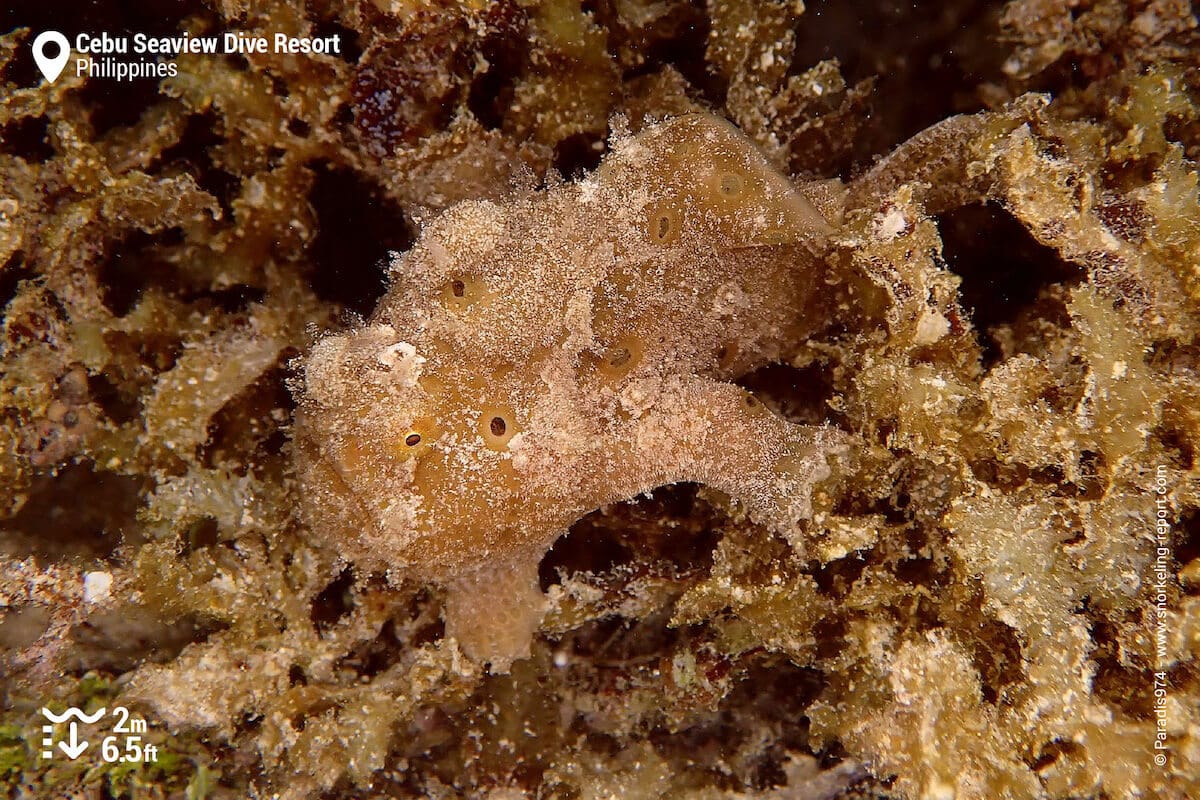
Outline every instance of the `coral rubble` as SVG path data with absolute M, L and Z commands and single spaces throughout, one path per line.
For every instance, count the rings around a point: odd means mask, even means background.
M 69 73 L 46 85 L 27 57 L 33 33 L 61 22 L 52 9 L 19 3 L 0 51 L 0 783 L 12 797 L 1183 798 L 1200 795 L 1200 406 L 1199 34 L 1192 8 L 1178 0 L 964 2 L 934 13 L 897 4 L 718 0 L 305 1 L 184 0 L 173 13 L 91 3 L 76 22 L 93 29 L 341 35 L 341 54 L 180 55 L 177 76 L 121 87 Z M 151 764 L 106 763 L 94 747 L 76 761 L 40 757 L 41 709 L 116 707 L 136 708 L 163 756 Z M 656 438 L 629 450 L 640 411 L 651 421 L 703 419 L 734 443 L 672 432 L 671 447 L 703 449 L 683 467 Z M 381 528 L 382 514 L 404 515 L 404 490 L 381 502 L 390 477 L 419 469 L 405 448 L 420 449 L 436 513 Z M 451 438 L 493 471 L 467 481 L 448 459 Z M 537 464 L 557 468 L 522 506 L 515 476 Z M 519 562 L 471 573 L 514 541 L 525 544 Z M 787 484 L 790 512 L 756 491 L 775 477 Z M 801 443 L 798 475 L 777 462 L 786 441 Z M 507 569 L 526 600 L 500 606 Z M 453 554 L 396 542 L 412 530 Z M 565 394 L 541 401 L 522 392 L 539 381 Z M 366 525 L 344 510 L 352 500 L 367 505 Z M 334 490 L 331 463 L 355 485 Z M 727 204 L 722 187 L 753 191 Z

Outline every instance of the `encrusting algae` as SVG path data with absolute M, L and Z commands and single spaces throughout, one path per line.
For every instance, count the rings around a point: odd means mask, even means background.
M 814 326 L 806 307 L 822 287 L 821 256 L 831 229 L 818 210 L 731 125 L 710 115 L 675 118 L 618 141 L 592 177 L 502 202 L 462 203 L 425 226 L 418 241 L 391 269 L 392 286 L 365 327 L 321 341 L 305 363 L 304 398 L 296 424 L 302 495 L 313 534 L 345 545 L 347 557 L 368 569 L 402 568 L 447 586 L 446 629 L 471 655 L 506 670 L 514 657 L 525 656 L 544 610 L 537 584 L 537 567 L 550 546 L 586 513 L 667 484 L 688 480 L 720 489 L 745 506 L 752 518 L 791 538 L 809 514 L 812 483 L 829 475 L 826 459 L 844 438 L 829 430 L 789 424 L 731 379 L 778 360 Z
M 16 4 L 19 26 L 0 39 L 0 792 L 16 797 L 643 800 L 1183 799 L 1200 796 L 1200 131 L 1200 36 L 1192 6 L 1180 0 L 981 1 L 928 5 L 776 0 L 498 0 L 494 2 L 180 0 L 177 18 L 139 4 L 82 4 L 80 27 L 157 33 L 342 36 L 342 54 L 180 55 L 177 77 L 113 87 L 70 71 L 46 85 L 27 56 L 36 32 L 65 24 L 57 4 Z M 74 761 L 40 757 L 41 709 L 130 707 L 163 757 L 153 764 L 106 763 L 95 745 Z

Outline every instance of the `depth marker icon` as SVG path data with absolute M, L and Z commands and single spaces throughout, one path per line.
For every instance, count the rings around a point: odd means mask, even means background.
M 33 55 L 37 66 L 49 83 L 53 84 L 65 67 L 70 57 L 71 48 L 67 39 L 62 33 L 50 30 L 43 32 L 37 36 L 32 45 Z M 58 54 L 53 57 L 46 57 L 45 52 L 46 46 L 51 43 L 56 44 L 58 48 Z
M 77 708 L 70 708 L 62 714 L 55 714 L 44 706 L 40 711 L 51 724 L 42 726 L 44 736 L 42 741 L 43 749 L 42 756 L 47 759 L 53 757 L 53 739 L 54 725 L 74 718 L 83 723 L 92 724 L 99 720 L 105 714 L 106 709 L 102 708 L 90 715 L 85 714 Z M 70 760 L 75 760 L 86 750 L 89 744 L 86 740 L 78 740 L 78 723 L 74 721 L 69 721 L 69 741 L 59 741 L 58 746 Z

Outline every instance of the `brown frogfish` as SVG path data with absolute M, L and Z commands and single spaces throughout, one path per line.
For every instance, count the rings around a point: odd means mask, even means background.
M 591 176 L 538 191 L 517 191 L 505 201 L 464 201 L 427 222 L 414 246 L 391 264 L 390 286 L 367 323 L 318 341 L 305 361 L 294 436 L 304 520 L 312 532 L 361 567 L 431 582 L 445 589 L 445 632 L 471 657 L 500 672 L 528 652 L 546 605 L 537 580 L 538 561 L 572 524 L 595 509 L 674 482 L 696 482 L 723 492 L 755 521 L 791 537 L 810 514 L 812 487 L 831 472 L 827 459 L 841 438 L 832 429 L 790 424 L 731 381 L 780 358 L 813 331 L 813 303 L 821 295 L 820 252 L 830 228 L 821 214 L 736 128 L 714 116 L 695 114 L 672 119 L 618 140 Z

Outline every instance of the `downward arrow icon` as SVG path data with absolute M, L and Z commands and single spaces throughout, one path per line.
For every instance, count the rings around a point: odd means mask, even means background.
M 69 759 L 73 760 L 77 758 L 85 751 L 88 746 L 88 741 L 78 741 L 77 732 L 77 723 L 72 721 L 70 724 L 69 743 L 61 740 L 58 745 Z

